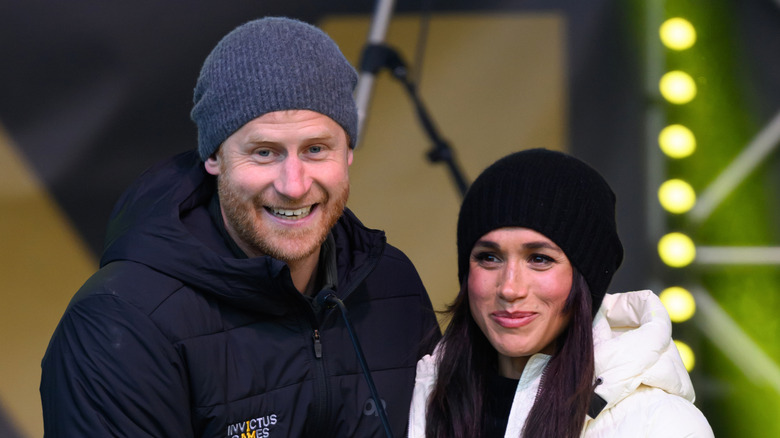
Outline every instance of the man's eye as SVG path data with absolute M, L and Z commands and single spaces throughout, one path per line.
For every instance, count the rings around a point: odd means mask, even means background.
M 309 148 L 309 152 L 312 153 L 318 153 L 322 151 L 322 146 L 317 145 L 315 146 L 310 146 Z
M 267 149 L 261 149 L 256 151 L 256 154 L 262 157 L 268 157 L 271 155 L 271 151 Z

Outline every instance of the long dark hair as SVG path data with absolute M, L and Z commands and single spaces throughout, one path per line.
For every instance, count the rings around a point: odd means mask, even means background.
M 485 388 L 489 373 L 496 373 L 497 353 L 474 321 L 470 311 L 467 287 L 468 280 L 464 279 L 458 296 L 446 311 L 451 319 L 441 341 L 436 382 L 428 400 L 426 419 L 426 438 L 481 438 L 483 418 L 483 407 L 488 396 Z M 592 304 L 589 289 L 582 275 L 574 268 L 572 287 L 562 311 L 570 315 L 570 322 L 556 340 L 556 350 L 545 369 L 538 394 L 524 427 L 524 437 L 579 437 L 584 423 L 591 395 L 594 370 L 592 330 Z

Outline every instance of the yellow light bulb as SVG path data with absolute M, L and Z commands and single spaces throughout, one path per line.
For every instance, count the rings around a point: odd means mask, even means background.
M 694 315 L 696 306 L 695 301 L 691 293 L 682 287 L 674 286 L 664 290 L 658 295 L 667 310 L 672 321 L 678 323 L 686 321 Z
M 677 159 L 688 157 L 695 151 L 696 145 L 696 140 L 694 134 L 685 126 L 678 124 L 674 124 L 666 127 L 660 132 L 658 141 L 661 149 L 667 156 Z
M 658 193 L 659 200 L 664 209 L 672 213 L 679 214 L 689 211 L 694 205 L 696 201 L 696 194 L 692 187 L 686 182 L 680 179 L 672 179 L 663 183 L 660 187 Z
M 670 49 L 675 50 L 684 50 L 693 46 L 697 37 L 695 28 L 689 21 L 683 18 L 676 17 L 666 20 L 660 27 L 659 32 L 660 38 L 663 44 Z
M 660 81 L 659 86 L 660 91 L 664 98 L 671 103 L 676 104 L 684 104 L 690 102 L 696 96 L 697 90 L 696 84 L 692 77 L 683 71 L 676 70 L 667 73 L 663 75 Z
M 677 348 L 684 365 L 687 371 L 690 372 L 694 368 L 695 364 L 695 356 L 692 349 L 688 345 L 683 342 L 678 340 L 673 340 Z
M 664 263 L 672 267 L 680 268 L 689 265 L 695 258 L 696 251 L 692 240 L 687 236 L 678 232 L 674 232 L 666 235 L 661 238 L 658 244 L 658 249 L 659 255 Z

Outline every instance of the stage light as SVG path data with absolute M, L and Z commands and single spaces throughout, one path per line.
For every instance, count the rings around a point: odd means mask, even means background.
M 695 29 L 689 21 L 683 18 L 675 17 L 667 20 L 662 24 L 659 30 L 660 38 L 663 44 L 668 48 L 674 50 L 684 50 L 693 46 L 697 37 Z
M 692 187 L 686 182 L 680 179 L 672 179 L 663 183 L 660 187 L 658 193 L 659 201 L 663 208 L 672 213 L 679 214 L 689 211 L 694 205 L 696 201 L 696 194 Z
M 689 265 L 695 258 L 695 247 L 691 239 L 687 236 L 678 232 L 672 232 L 662 237 L 658 244 L 658 249 L 659 255 L 663 262 L 669 266 L 679 268 Z
M 666 127 L 660 132 L 658 140 L 662 152 L 671 158 L 680 159 L 690 156 L 696 150 L 696 140 L 694 134 L 686 127 L 680 124 L 673 124 Z
M 695 364 L 695 356 L 692 349 L 688 345 L 683 342 L 678 340 L 673 340 L 676 346 L 685 367 L 688 372 L 689 372 L 694 368 Z
M 696 307 L 694 298 L 690 292 L 682 287 L 675 286 L 664 289 L 659 295 L 660 299 L 669 313 L 670 318 L 673 322 L 680 323 L 688 320 L 694 315 Z
M 664 98 L 671 103 L 676 104 L 684 104 L 690 102 L 696 96 L 697 90 L 695 82 L 691 76 L 682 71 L 677 70 L 666 73 L 662 77 L 659 84 L 660 91 Z

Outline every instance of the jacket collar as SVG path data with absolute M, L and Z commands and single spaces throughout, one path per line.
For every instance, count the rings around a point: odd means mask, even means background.
M 593 331 L 595 360 L 595 379 L 601 379 L 601 383 L 596 387 L 595 392 L 606 401 L 605 409 L 612 407 L 637 389 L 640 385 L 659 388 L 671 394 L 678 395 L 692 402 L 695 398 L 693 387 L 689 376 L 681 360 L 671 336 L 671 322 L 663 305 L 653 291 L 643 291 L 607 294 L 595 318 Z

